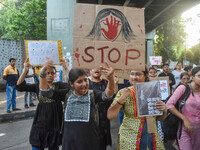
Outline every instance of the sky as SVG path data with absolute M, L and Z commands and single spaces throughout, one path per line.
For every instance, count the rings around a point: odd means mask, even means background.
M 199 43 L 200 43 L 200 4 L 196 6 L 183 13 L 182 16 L 183 19 L 186 20 L 186 32 L 188 35 L 186 41 L 187 48 L 189 48 Z

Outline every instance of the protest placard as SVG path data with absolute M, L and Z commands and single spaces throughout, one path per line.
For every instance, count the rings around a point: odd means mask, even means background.
M 151 65 L 161 65 L 162 61 L 162 56 L 150 56 L 150 59 Z
M 97 68 L 106 61 L 110 64 L 116 69 L 124 70 L 131 69 L 144 70 L 145 66 L 145 34 L 144 15 L 144 11 L 145 10 L 131 7 L 114 6 L 104 5 L 78 4 L 75 4 L 74 11 L 73 53 L 73 67 L 78 68 L 84 68 L 88 69 Z
M 151 76 L 150 81 L 159 81 L 160 83 L 161 96 L 161 100 L 164 100 L 162 101 L 166 100 L 166 99 L 170 94 L 169 79 L 169 77 L 167 76 L 165 77 L 152 77 Z
M 174 69 L 176 67 L 177 61 L 171 61 L 169 67 L 169 68 Z
M 155 108 L 155 104 L 156 102 L 161 100 L 160 82 L 158 81 L 154 81 L 150 82 L 136 83 L 135 87 L 136 91 L 136 95 L 137 109 L 138 115 L 139 117 L 152 116 L 162 115 L 163 113 L 164 112 L 160 111 Z
M 31 65 L 36 66 L 43 65 L 45 63 L 46 59 L 46 57 L 48 57 L 52 60 L 54 65 L 60 64 L 60 60 L 63 58 L 62 49 L 62 41 L 48 41 L 44 40 L 40 41 L 34 41 L 28 40 L 24 42 L 26 47 L 27 56 Z

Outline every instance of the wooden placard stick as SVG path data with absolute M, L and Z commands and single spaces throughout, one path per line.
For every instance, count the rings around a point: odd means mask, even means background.
M 154 119 L 153 116 L 146 116 L 147 124 L 148 133 L 153 134 L 151 133 L 155 133 L 155 128 L 153 123 Z

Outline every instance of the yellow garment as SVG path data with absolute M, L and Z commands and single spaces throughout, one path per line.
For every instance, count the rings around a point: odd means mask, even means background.
M 18 73 L 17 68 L 15 67 L 13 67 L 10 65 L 8 66 L 4 69 L 4 75 L 3 73 L 4 76 L 11 75 L 17 75 Z
M 118 136 L 118 150 L 135 150 L 136 148 L 136 144 L 138 133 L 139 128 L 141 121 L 141 119 L 135 119 L 134 115 L 133 104 L 133 100 L 131 94 L 125 101 L 125 102 L 122 108 L 123 109 L 124 117 L 122 124 L 120 127 L 120 128 Z M 165 150 L 163 143 L 157 131 L 156 119 L 154 119 L 153 123 L 155 128 L 156 144 L 157 150 Z M 121 95 L 122 89 L 117 94 L 111 106 L 115 104 Z M 132 87 L 132 86 L 128 88 L 131 89 Z

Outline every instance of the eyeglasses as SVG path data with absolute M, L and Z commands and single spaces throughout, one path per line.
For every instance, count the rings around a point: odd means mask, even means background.
M 194 75 L 197 76 L 199 79 L 200 77 L 200 75 Z
M 133 76 L 140 77 L 144 75 L 145 74 L 143 74 L 139 72 L 131 72 L 131 74 L 129 75 Z

